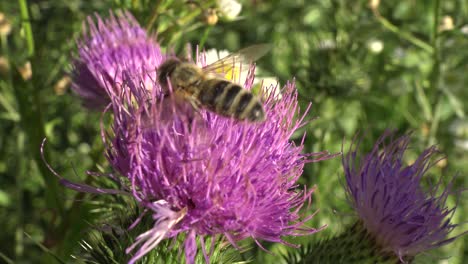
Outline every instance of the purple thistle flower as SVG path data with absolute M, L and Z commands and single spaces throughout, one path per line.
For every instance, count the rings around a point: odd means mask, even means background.
M 139 236 L 127 252 L 137 251 L 129 263 L 133 263 L 159 244 L 162 239 L 175 237 L 182 232 L 187 234 L 184 245 L 186 261 L 193 264 L 197 249 L 197 236 L 203 245 L 206 238 L 221 234 L 235 246 L 237 241 L 250 237 L 261 247 L 259 240 L 289 244 L 283 240 L 282 236 L 295 236 L 315 233 L 321 229 L 308 228 L 303 225 L 312 215 L 301 218 L 298 212 L 305 202 L 309 202 L 314 189 L 298 189 L 297 181 L 302 173 L 304 164 L 330 158 L 328 152 L 302 154 L 303 145 L 296 146 L 289 139 L 298 128 L 304 125 L 305 114 L 295 122 L 295 115 L 299 113 L 295 83 L 289 83 L 284 87 L 282 98 L 275 98 L 271 92 L 264 105 L 267 117 L 265 122 L 258 124 L 237 121 L 203 110 L 195 113 L 188 103 L 175 101 L 173 96 L 163 97 L 158 83 L 152 83 L 152 89 L 147 89 L 138 77 L 129 76 L 118 88 L 109 89 L 114 119 L 108 150 L 108 158 L 113 167 L 130 181 L 134 198 L 152 213 L 155 223 L 152 229 Z M 252 66 L 246 85 L 250 89 L 254 79 Z M 202 247 L 207 263 L 210 254 Z
M 448 244 L 459 236 L 447 238 L 448 234 L 458 225 L 449 223 L 456 208 L 449 209 L 446 204 L 447 198 L 451 191 L 451 183 L 438 196 L 437 194 L 441 186 L 440 182 L 433 186 L 428 191 L 424 191 L 421 185 L 422 176 L 439 160 L 434 161 L 433 157 L 439 153 L 435 146 L 426 149 L 412 165 L 404 166 L 403 156 L 408 147 L 411 135 L 407 134 L 394 140 L 393 133 L 387 131 L 377 142 L 371 152 L 362 156 L 358 154 L 359 140 L 351 145 L 349 153 L 343 159 L 346 181 L 346 188 L 351 202 L 366 229 L 376 241 L 381 252 L 395 254 L 403 263 L 405 258 L 410 260 L 416 255 L 424 251 Z M 390 141 L 388 145 L 383 144 L 390 136 Z
M 105 85 L 109 86 L 109 82 L 122 82 L 124 71 L 133 75 L 139 75 L 145 83 L 151 83 L 151 79 L 156 78 L 155 73 L 155 68 L 159 66 L 164 57 L 161 52 L 160 47 L 156 41 L 147 35 L 146 31 L 140 27 L 138 23 L 129 12 L 123 12 L 116 16 L 111 12 L 108 20 L 103 20 L 96 14 L 96 24 L 91 17 L 88 17 L 87 24 L 83 24 L 83 38 L 78 43 L 78 54 L 73 63 L 74 68 L 72 73 L 73 81 L 73 89 L 82 99 L 85 106 L 95 109 L 103 109 L 110 101 L 105 89 Z
M 171 91 L 163 95 L 161 85 L 155 81 L 157 74 L 155 70 L 165 59 L 156 43 L 152 42 L 129 14 L 125 13 L 117 19 L 111 14 L 111 18 L 104 22 L 97 16 L 97 26 L 89 19 L 90 36 L 80 42 L 79 57 L 75 62 L 74 89 L 92 107 L 101 107 L 109 101 L 114 120 L 113 125 L 104 140 L 107 145 L 107 157 L 113 168 L 129 181 L 128 189 L 140 205 L 153 215 L 154 227 L 136 238 L 135 243 L 127 249 L 128 253 L 135 252 L 129 263 L 134 263 L 165 239 L 175 238 L 182 233 L 186 234 L 184 245 L 186 261 L 193 264 L 198 248 L 197 243 L 198 237 L 207 263 L 212 252 L 206 252 L 204 244 L 206 238 L 222 235 L 235 247 L 237 241 L 250 237 L 261 247 L 260 240 L 289 244 L 281 237 L 311 234 L 323 229 L 308 228 L 304 224 L 314 216 L 300 217 L 299 212 L 304 203 L 309 202 L 314 189 L 298 189 L 297 181 L 301 174 L 305 163 L 323 160 L 334 156 L 325 152 L 302 154 L 303 142 L 298 146 L 289 139 L 298 128 L 304 125 L 305 114 L 295 122 L 295 115 L 299 114 L 296 89 L 294 83 L 286 84 L 281 98 L 275 97 L 273 92 L 266 96 L 265 106 L 267 121 L 260 124 L 241 122 L 203 110 L 195 112 L 187 102 L 178 100 Z M 96 193 L 117 192 L 66 182 L 71 188 Z M 251 89 L 254 77 L 254 65 L 244 83 L 247 89 Z M 204 65 L 204 53 L 197 56 L 197 65 Z

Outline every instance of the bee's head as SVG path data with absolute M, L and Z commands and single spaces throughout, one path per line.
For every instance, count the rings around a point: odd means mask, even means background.
M 176 58 L 169 58 L 158 67 L 157 71 L 158 77 L 158 81 L 164 89 L 167 89 L 168 81 L 168 79 L 171 79 L 175 69 L 179 66 L 182 62 Z
M 158 80 L 162 87 L 163 91 L 167 92 L 168 86 L 168 80 L 170 81 L 172 88 L 176 89 L 185 89 L 188 87 L 195 85 L 200 82 L 202 76 L 202 72 L 200 68 L 196 65 L 192 63 L 187 62 L 183 62 L 174 58 L 172 58 L 167 60 L 157 69 L 158 73 Z

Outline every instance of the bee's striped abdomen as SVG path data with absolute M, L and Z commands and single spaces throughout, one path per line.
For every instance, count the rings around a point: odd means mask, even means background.
M 253 99 L 253 95 L 250 93 L 245 93 L 241 95 L 235 109 L 235 115 L 238 119 L 240 117 L 247 107 L 252 100 Z
M 198 95 L 198 99 L 202 105 L 215 112 L 217 103 L 219 102 L 226 89 L 226 87 L 231 83 L 223 80 L 211 79 L 210 80 L 206 80 L 201 84 L 202 88 L 199 93 Z
M 265 120 L 265 113 L 262 105 L 258 99 L 256 99 L 253 103 L 250 109 L 247 110 L 248 114 L 247 112 L 246 119 L 247 119 L 253 122 L 259 122 Z
M 235 101 L 237 96 L 242 92 L 242 88 L 238 85 L 234 84 L 232 84 L 226 88 L 226 93 L 221 103 L 220 104 L 221 112 L 226 113 L 228 114 L 229 113 L 233 111 L 229 111 L 234 101 Z
M 265 119 L 265 114 L 261 102 L 251 92 L 244 89 L 240 86 L 231 82 L 219 79 L 207 79 L 202 84 L 203 87 L 197 97 L 201 104 L 211 111 L 224 116 L 233 117 L 240 120 L 248 120 L 253 122 L 262 121 Z

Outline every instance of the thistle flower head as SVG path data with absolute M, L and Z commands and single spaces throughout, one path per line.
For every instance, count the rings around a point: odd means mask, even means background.
M 367 230 L 373 237 L 382 251 L 387 253 L 391 252 L 401 259 L 399 260 L 410 259 L 421 252 L 450 243 L 455 237 L 447 238 L 448 234 L 457 226 L 450 223 L 455 208 L 448 209 L 446 201 L 451 189 L 451 185 L 439 192 L 441 186 L 440 182 L 426 192 L 421 185 L 422 177 L 435 162 L 433 158 L 438 152 L 434 146 L 425 150 L 412 165 L 404 166 L 403 156 L 408 147 L 410 138 L 408 134 L 394 140 L 391 132 L 386 132 L 377 142 L 370 153 L 363 155 L 358 154 L 359 140 L 352 145 L 348 154 L 342 158 L 345 172 L 347 192 L 353 206 Z M 385 146 L 385 141 L 390 137 L 390 142 Z
M 104 108 L 110 101 L 105 89 L 106 83 L 111 82 L 122 82 L 124 71 L 133 75 L 139 75 L 145 83 L 150 83 L 150 80 L 155 78 L 155 68 L 159 66 L 164 57 L 158 44 L 154 39 L 148 36 L 145 30 L 141 28 L 136 20 L 127 12 L 123 12 L 117 15 L 110 13 L 110 18 L 104 20 L 96 15 L 96 22 L 89 16 L 83 27 L 83 37 L 78 43 L 78 56 L 74 59 L 72 76 L 73 78 L 73 90 L 82 98 L 85 105 L 90 108 Z
M 280 237 L 290 235 L 312 234 L 318 230 L 302 226 L 311 216 L 301 219 L 298 212 L 302 205 L 309 200 L 313 190 L 297 190 L 297 181 L 302 172 L 305 163 L 324 159 L 330 157 L 326 152 L 302 154 L 302 144 L 297 146 L 289 140 L 294 131 L 304 124 L 302 118 L 295 122 L 294 116 L 298 113 L 297 96 L 294 83 L 285 85 L 283 98 L 275 102 L 272 95 L 266 102 L 267 121 L 260 124 L 241 122 L 206 111 L 194 112 L 187 103 L 178 104 L 173 97 L 163 97 L 156 93 L 161 89 L 146 90 L 141 81 L 128 79 L 124 83 L 125 87 L 110 90 L 127 91 L 132 94 L 112 94 L 111 98 L 115 120 L 112 133 L 112 143 L 108 150 L 108 156 L 113 167 L 130 180 L 134 197 L 153 214 L 155 221 L 154 228 L 139 236 L 129 251 L 136 250 L 132 263 L 153 248 L 163 239 L 173 237 L 186 232 L 185 253 L 187 262 L 192 263 L 197 250 L 196 236 L 201 239 L 222 234 L 234 245 L 238 241 L 251 236 L 256 242 L 262 240 L 288 244 Z M 210 254 L 203 251 L 207 259 Z M 154 88 L 160 84 L 154 83 Z
M 129 14 L 117 18 L 113 16 L 105 22 L 98 18 L 97 26 L 89 21 L 90 35 L 80 45 L 80 55 L 75 64 L 74 86 L 77 92 L 95 106 L 106 100 L 110 100 L 109 112 L 113 113 L 113 124 L 105 139 L 108 159 L 113 168 L 129 182 L 128 188 L 136 200 L 154 218 L 154 227 L 136 238 L 134 244 L 126 250 L 134 255 L 129 263 L 134 263 L 165 239 L 185 234 L 184 250 L 187 263 L 193 263 L 197 250 L 197 238 L 208 263 L 210 254 L 204 245 L 205 238 L 221 235 L 235 246 L 237 241 L 250 237 L 260 245 L 259 240 L 284 243 L 282 236 L 311 234 L 320 230 L 303 226 L 312 216 L 299 217 L 299 209 L 310 199 L 313 189 L 299 188 L 297 182 L 305 163 L 322 160 L 331 157 L 327 152 L 302 154 L 302 143 L 297 145 L 289 139 L 297 129 L 305 124 L 303 116 L 296 121 L 295 117 L 299 112 L 295 83 L 288 83 L 284 88 L 284 95 L 280 99 L 272 93 L 264 97 L 267 121 L 260 123 L 241 122 L 203 110 L 195 111 L 188 102 L 180 99 L 172 87 L 163 90 L 156 77 L 158 67 L 166 58 L 162 56 L 158 45 L 152 42 Z M 252 66 L 246 79 L 240 81 L 247 89 L 251 89 L 254 79 L 254 66 Z M 203 53 L 197 54 L 196 63 L 204 67 L 206 58 Z M 115 192 L 101 189 L 95 192 Z

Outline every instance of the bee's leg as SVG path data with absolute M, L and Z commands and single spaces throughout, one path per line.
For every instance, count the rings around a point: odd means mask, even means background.
M 177 91 L 176 89 L 176 99 L 177 97 L 179 103 L 182 103 L 186 104 L 187 102 L 189 103 L 191 107 L 191 111 L 189 111 L 193 114 L 189 114 L 189 116 L 195 114 L 195 115 L 199 115 L 201 114 L 200 111 L 201 106 L 195 95 L 192 94 L 182 89 L 178 89 Z M 192 119 L 192 117 L 189 117 L 189 119 Z
M 196 98 L 192 96 L 191 95 L 189 101 L 193 108 L 195 112 L 199 113 L 200 111 L 200 104 Z
M 187 93 L 184 93 L 184 95 L 186 99 L 185 101 L 190 103 L 191 107 L 191 111 L 187 113 L 186 117 L 187 117 L 188 124 L 188 128 L 191 133 L 192 130 L 192 126 L 195 124 L 192 122 L 197 122 L 195 121 L 199 119 L 196 118 L 197 114 L 199 117 L 201 116 L 200 107 L 201 106 L 197 99 L 194 96 Z
M 177 98 L 179 98 L 186 102 L 188 101 L 191 105 L 193 109 L 197 112 L 200 110 L 200 105 L 198 101 L 194 95 L 182 89 L 180 89 L 176 91 Z

